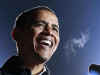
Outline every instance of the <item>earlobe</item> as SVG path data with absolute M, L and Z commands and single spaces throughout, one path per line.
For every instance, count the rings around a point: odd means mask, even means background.
M 12 31 L 12 34 L 11 32 L 13 40 L 18 41 L 16 40 L 20 40 L 20 30 L 16 28 L 15 27 Z
M 14 39 L 15 41 L 15 33 L 16 35 L 15 31 L 16 33 L 16 28 L 14 28 L 11 33 L 13 41 Z

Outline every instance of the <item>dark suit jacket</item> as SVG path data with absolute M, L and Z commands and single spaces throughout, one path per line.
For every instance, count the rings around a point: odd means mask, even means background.
M 14 56 L 9 59 L 8 60 L 0 70 L 0 75 L 31 75 L 31 71 L 27 69 L 24 67 L 24 63 L 22 58 L 18 56 Z M 41 75 L 50 75 L 48 69 Z

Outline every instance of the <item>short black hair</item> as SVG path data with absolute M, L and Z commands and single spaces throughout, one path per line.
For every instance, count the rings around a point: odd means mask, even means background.
M 35 7 L 24 11 L 17 16 L 15 22 L 14 29 L 15 27 L 18 28 L 24 28 L 25 26 L 25 24 L 32 24 L 33 21 L 32 16 L 36 14 L 35 12 L 38 11 L 42 10 L 46 10 L 54 14 L 56 13 L 51 9 L 46 6 L 37 6 L 39 7 Z

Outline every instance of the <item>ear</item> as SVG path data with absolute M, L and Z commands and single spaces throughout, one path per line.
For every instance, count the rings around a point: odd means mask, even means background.
M 15 28 L 12 30 L 12 34 L 11 32 L 13 40 L 15 40 L 16 41 L 22 39 L 20 38 L 21 36 L 21 30 L 17 28 Z

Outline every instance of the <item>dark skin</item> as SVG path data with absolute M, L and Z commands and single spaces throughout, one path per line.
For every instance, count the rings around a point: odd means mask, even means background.
M 59 36 L 59 32 L 58 17 L 57 19 L 56 15 L 49 11 L 45 10 L 38 10 L 36 14 L 37 15 L 32 17 L 34 18 L 35 16 L 35 21 L 34 25 L 33 23 L 29 29 L 26 29 L 28 28 L 21 29 L 15 28 L 14 31 L 15 34 L 17 34 L 19 35 L 14 37 L 14 38 L 16 41 L 18 51 L 19 55 L 23 57 L 24 59 L 25 67 L 31 70 L 32 74 L 36 75 L 40 72 L 42 71 L 44 65 L 52 56 L 55 52 L 57 47 L 58 47 L 59 41 L 60 40 Z M 26 28 L 27 26 L 28 26 L 27 24 Z

